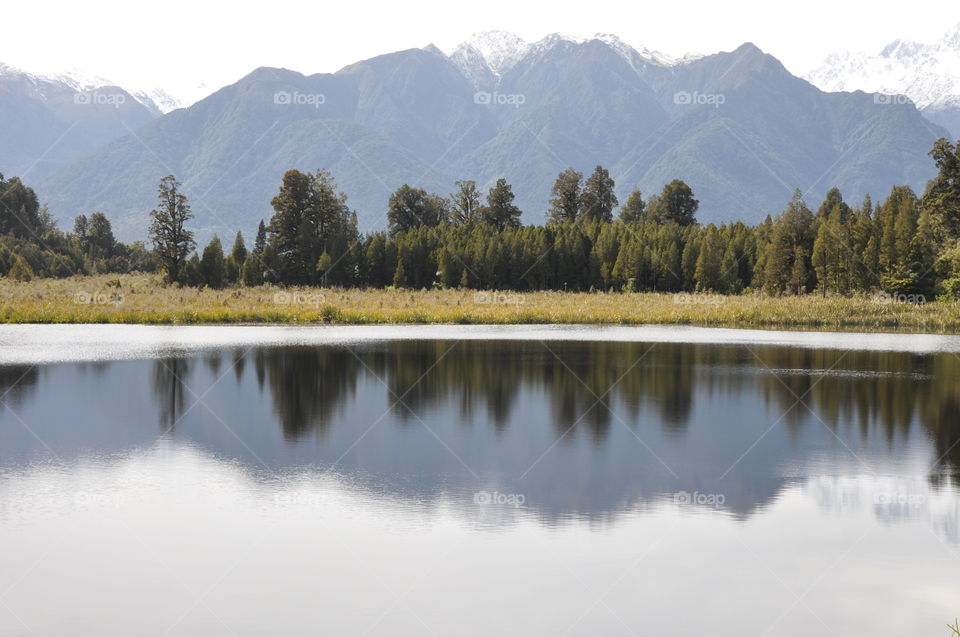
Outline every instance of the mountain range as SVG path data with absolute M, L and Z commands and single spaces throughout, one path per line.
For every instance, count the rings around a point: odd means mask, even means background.
M 904 96 L 913 102 L 928 119 L 949 129 L 954 138 L 960 137 L 960 23 L 932 43 L 922 43 L 906 40 L 896 40 L 890 43 L 877 54 L 850 52 L 835 53 L 827 57 L 823 64 L 806 75 L 807 80 L 826 91 L 841 91 L 862 90 Z
M 34 75 L 9 66 L 0 64 L 0 169 L 3 174 L 20 176 L 27 184 L 40 180 L 60 168 L 161 115 L 160 109 L 151 101 L 139 100 L 127 91 L 97 77 L 86 83 L 68 76 L 50 77 Z
M 848 200 L 856 202 L 867 193 L 883 198 L 893 184 L 909 184 L 921 191 L 934 169 L 927 154 L 934 140 L 950 133 L 923 117 L 911 101 L 858 91 L 828 93 L 787 71 L 778 60 L 749 43 L 729 52 L 675 59 L 658 52 L 629 46 L 610 34 L 580 39 L 554 34 L 532 43 L 502 32 L 480 33 L 447 53 L 431 45 L 374 57 L 333 72 L 306 76 L 287 69 L 262 67 L 190 106 L 165 113 L 156 105 L 116 87 L 94 89 L 0 73 L 0 107 L 5 116 L 0 128 L 0 173 L 15 174 L 37 154 L 48 157 L 25 178 L 62 221 L 98 209 L 108 214 L 122 239 L 143 238 L 159 179 L 170 172 L 178 176 L 193 204 L 199 237 L 251 229 L 271 212 L 269 203 L 285 170 L 328 168 L 348 195 L 364 230 L 385 227 L 386 201 L 393 190 L 405 182 L 444 194 L 452 190 L 454 179 L 472 178 L 485 188 L 502 175 L 512 183 L 526 223 L 542 222 L 550 188 L 558 172 L 570 166 L 587 173 L 602 163 L 616 180 L 621 201 L 635 185 L 648 196 L 676 177 L 688 181 L 701 202 L 700 221 L 759 220 L 782 209 L 796 187 L 814 204 L 831 186 L 839 186 Z M 33 116 L 32 128 L 7 124 L 8 111 L 25 121 Z M 125 96 L 119 106 L 107 102 L 103 95 Z M 84 143 L 56 142 L 61 133 Z

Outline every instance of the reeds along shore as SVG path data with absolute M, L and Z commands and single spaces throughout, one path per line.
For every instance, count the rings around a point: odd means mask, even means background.
M 130 323 L 153 324 L 306 323 L 382 324 L 387 323 L 542 324 L 664 324 L 742 327 L 788 327 L 818 329 L 877 329 L 910 332 L 960 332 L 960 304 L 940 301 L 925 303 L 884 295 L 829 297 L 814 295 L 779 297 L 756 295 L 727 296 L 707 294 L 526 292 L 437 289 L 433 290 L 241 287 L 212 290 L 165 285 L 159 275 L 130 274 L 89 276 L 21 282 L 0 279 L 0 321 L 7 323 Z

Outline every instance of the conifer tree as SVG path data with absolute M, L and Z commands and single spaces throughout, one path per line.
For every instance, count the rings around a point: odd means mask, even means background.
M 645 220 L 645 206 L 640 189 L 635 187 L 628 196 L 626 201 L 620 210 L 619 219 L 626 224 L 638 224 Z
M 932 181 L 924 194 L 922 206 L 934 216 L 933 222 L 939 220 L 946 232 L 948 237 L 955 239 L 960 238 L 960 150 L 957 146 L 942 137 L 936 141 L 930 153 L 938 170 L 938 174 Z
M 676 179 L 665 185 L 658 197 L 648 203 L 648 214 L 650 219 L 658 223 L 666 223 L 673 222 L 683 226 L 696 224 L 696 213 L 699 207 L 699 201 L 695 199 L 691 188 L 683 180 Z
M 186 223 L 193 218 L 187 198 L 179 189 L 182 184 L 171 174 L 161 179 L 158 189 L 158 207 L 151 211 L 152 222 L 149 229 L 149 234 L 154 246 L 155 251 L 165 271 L 168 282 L 179 283 L 183 280 L 182 272 L 186 258 L 195 245 L 192 232 L 186 228 Z
M 719 291 L 721 279 L 721 267 L 722 253 L 716 227 L 711 223 L 705 231 L 700 245 L 700 249 L 696 264 L 694 278 L 698 289 L 705 291 Z
M 320 275 L 316 268 L 318 260 L 325 251 L 330 252 L 333 245 L 338 244 L 341 251 L 356 235 L 356 220 L 346 203 L 346 195 L 337 191 L 335 182 L 328 172 L 319 170 L 314 174 L 291 170 L 285 173 L 279 192 L 271 202 L 275 212 L 267 229 L 269 235 L 268 244 L 272 250 L 273 264 L 265 265 L 264 270 L 276 270 L 275 274 L 286 284 L 308 285 L 319 281 Z
M 808 290 L 809 280 L 809 269 L 807 263 L 807 253 L 801 245 L 797 245 L 794 252 L 789 285 L 790 292 L 797 295 L 805 294 Z
M 592 174 L 585 182 L 581 196 L 581 213 L 584 218 L 591 221 L 606 222 L 611 222 L 613 209 L 619 204 L 615 192 L 615 182 L 609 175 L 609 171 L 598 164 Z
M 395 234 L 418 227 L 434 227 L 445 221 L 449 212 L 449 206 L 445 199 L 437 195 L 428 194 L 425 190 L 404 184 L 391 195 L 388 204 L 387 217 L 391 234 Z
M 477 189 L 476 182 L 472 180 L 458 180 L 456 183 L 457 190 L 450 195 L 451 205 L 451 221 L 458 225 L 467 225 L 477 220 L 480 215 L 480 191 Z
M 503 178 L 499 178 L 488 193 L 485 207 L 481 209 L 482 220 L 501 231 L 509 227 L 520 227 L 521 210 L 513 204 L 514 196 L 511 185 Z
M 254 246 L 253 254 L 257 256 L 261 256 L 265 250 L 267 239 L 267 233 L 264 221 L 261 219 L 259 223 Z
M 555 224 L 575 221 L 578 217 L 581 206 L 581 187 L 582 173 L 569 168 L 559 174 L 551 190 L 550 206 L 547 213 L 548 223 Z
M 204 249 L 202 257 L 199 264 L 199 272 L 202 283 L 212 288 L 217 289 L 224 287 L 226 283 L 226 266 L 225 259 L 219 236 L 215 235 Z
M 238 231 L 235 237 L 235 240 L 231 251 L 231 255 L 234 259 L 238 266 L 242 266 L 248 255 L 247 249 L 241 231 Z

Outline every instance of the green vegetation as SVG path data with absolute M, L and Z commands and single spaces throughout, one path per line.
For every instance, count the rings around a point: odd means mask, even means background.
M 15 177 L 8 180 L 0 173 L 0 275 L 19 281 L 28 281 L 34 278 L 65 277 L 79 273 L 104 272 L 155 271 L 158 266 L 155 254 L 139 241 L 126 246 L 114 239 L 109 220 L 101 213 L 95 212 L 88 217 L 83 215 L 76 218 L 73 233 L 64 233 L 58 229 L 50 212 L 44 207 L 40 206 L 35 192 Z
M 154 251 L 170 282 L 179 282 L 184 280 L 185 261 L 195 244 L 192 232 L 185 228 L 186 224 L 193 216 L 185 195 L 179 191 L 181 184 L 171 175 L 161 179 L 158 191 L 159 206 L 150 213 L 152 220 L 149 230 L 150 237 L 155 247 Z
M 860 295 L 845 297 L 739 295 L 536 291 L 520 293 L 441 289 L 423 290 L 258 286 L 234 286 L 221 289 L 166 285 L 161 274 L 110 274 L 19 282 L 0 278 L 0 323 L 151 323 L 174 324 L 222 323 L 336 323 L 359 324 L 392 323 L 507 324 L 656 324 L 825 329 L 891 330 L 918 332 L 960 332 L 960 304 L 937 301 L 924 304 L 899 303 L 889 297 Z
M 380 312 L 392 291 L 379 295 L 377 312 L 365 303 L 378 294 L 335 292 L 335 297 L 352 299 L 319 317 L 303 312 L 265 310 L 262 304 L 234 306 L 219 312 L 202 303 L 191 305 L 182 317 L 175 308 L 151 307 L 152 320 L 312 320 L 397 321 L 523 322 L 682 323 L 886 327 L 954 330 L 952 302 L 960 296 L 960 157 L 956 146 L 941 138 L 930 153 L 940 172 L 919 198 L 906 186 L 895 186 L 883 203 L 875 206 L 870 198 L 852 208 L 835 187 L 814 213 L 797 191 L 783 212 L 754 227 L 740 223 L 699 225 L 695 219 L 700 204 L 687 184 L 675 179 L 645 203 L 639 190 L 632 191 L 614 221 L 615 183 L 601 165 L 587 179 L 571 168 L 560 173 L 553 188 L 545 225 L 521 226 L 511 186 L 501 177 L 483 199 L 474 181 L 459 181 L 449 198 L 404 184 L 391 195 L 387 204 L 388 231 L 360 235 L 354 213 L 328 172 L 287 171 L 271 204 L 274 214 L 268 223 L 261 222 L 251 251 L 238 231 L 229 255 L 216 235 L 199 253 L 194 252 L 190 205 L 173 175 L 160 180 L 157 207 L 150 213 L 152 252 L 139 243 L 126 246 L 114 240 L 108 219 L 99 212 L 77 218 L 72 234 L 59 231 L 32 191 L 17 179 L 0 180 L 0 275 L 16 281 L 84 274 L 161 273 L 169 284 L 230 291 L 237 298 L 262 296 L 259 285 L 306 288 L 448 290 L 442 301 L 413 314 L 394 303 Z M 462 306 L 468 291 L 658 293 L 647 297 L 625 296 L 608 305 L 595 295 L 550 298 L 551 306 L 540 306 L 543 295 L 512 295 L 526 302 L 515 311 L 497 312 Z M 62 310 L 63 316 L 30 310 L 22 297 L 7 308 L 6 320 L 78 320 L 116 320 L 124 311 L 81 312 Z M 752 296 L 693 310 L 670 301 L 676 294 Z M 149 280 L 153 297 L 183 297 L 179 288 L 165 294 Z M 777 299 L 814 294 L 815 300 L 795 303 Z M 936 298 L 941 302 L 927 309 L 899 307 L 907 304 L 922 305 Z M 636 298 L 652 303 L 652 309 L 630 307 Z M 194 293 L 197 299 L 218 298 L 206 293 Z M 786 307 L 801 314 L 780 314 Z

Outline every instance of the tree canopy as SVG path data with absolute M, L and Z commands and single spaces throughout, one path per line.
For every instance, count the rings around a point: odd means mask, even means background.
M 109 219 L 100 211 L 76 217 L 71 232 L 61 232 L 32 189 L 16 178 L 0 178 L 0 275 L 20 280 L 82 273 L 162 270 L 170 283 L 212 286 L 275 284 L 429 288 L 435 286 L 479 289 L 660 291 L 737 293 L 748 290 L 774 295 L 808 294 L 839 295 L 870 292 L 925 298 L 960 298 L 960 159 L 956 145 L 941 138 L 930 153 L 938 172 L 920 197 L 909 186 L 894 186 L 882 201 L 866 197 L 859 206 L 845 201 L 839 188 L 830 188 L 814 212 L 797 190 L 782 211 L 753 226 L 738 222 L 701 225 L 696 220 L 699 202 L 689 184 L 675 178 L 645 202 L 639 189 L 634 187 L 620 206 L 615 183 L 606 168 L 598 165 L 587 179 L 572 167 L 560 173 L 551 189 L 546 225 L 523 225 L 512 187 L 504 177 L 496 179 L 483 198 L 475 180 L 458 180 L 449 198 L 404 183 L 387 200 L 388 230 L 359 234 L 355 215 L 329 172 L 286 171 L 271 203 L 273 213 L 268 223 L 260 220 L 251 250 L 237 231 L 228 255 L 216 235 L 197 255 L 190 222 L 194 218 L 181 184 L 172 174 L 160 179 L 157 205 L 150 213 L 151 252 L 141 241 L 127 245 L 116 240 Z

